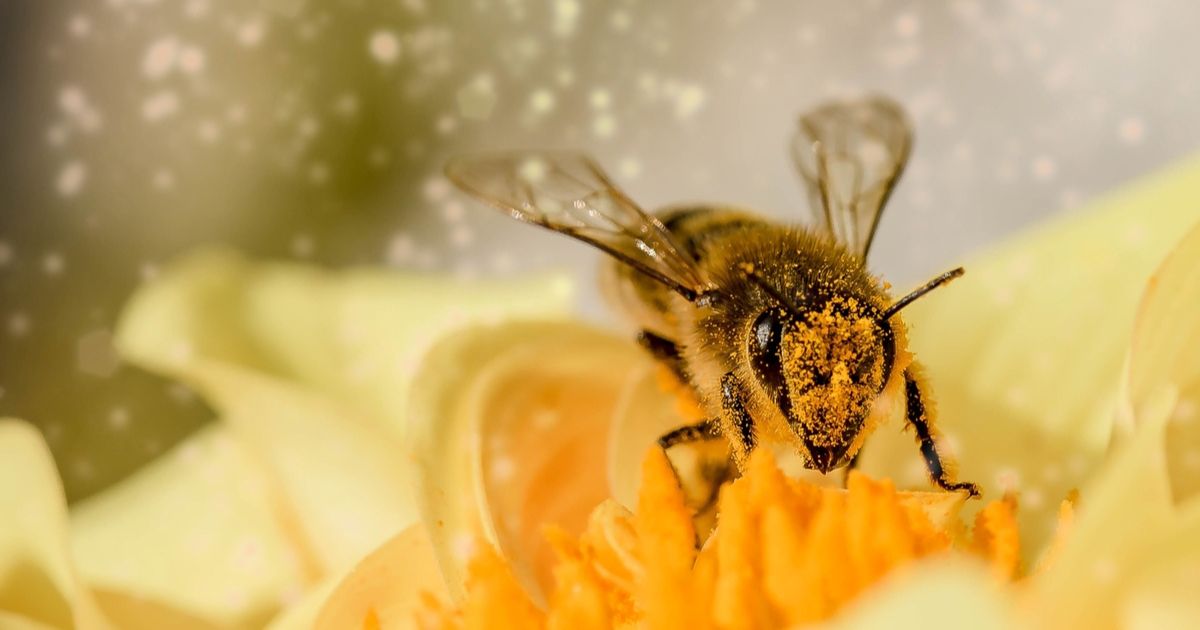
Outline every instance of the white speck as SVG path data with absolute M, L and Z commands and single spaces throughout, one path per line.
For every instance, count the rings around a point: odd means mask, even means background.
M 121 431 L 127 428 L 130 423 L 130 413 L 125 407 L 115 407 L 110 412 L 108 416 L 108 424 L 110 428 L 116 431 Z
M 910 13 L 905 13 L 896 18 L 895 25 L 895 30 L 897 34 L 903 37 L 911 37 L 915 35 L 919 32 L 920 23 L 917 17 Z
M 381 168 L 387 165 L 391 160 L 391 151 L 385 147 L 375 147 L 370 152 L 368 156 L 368 162 L 372 167 Z
M 468 561 L 475 555 L 476 549 L 476 543 L 475 539 L 472 535 L 465 533 L 458 533 L 452 537 L 450 546 L 454 556 L 464 562 Z
M 139 268 L 139 276 L 142 280 L 147 282 L 155 279 L 159 276 L 160 270 L 159 266 L 153 262 L 148 261 L 143 263 Z
M 94 468 L 90 460 L 83 458 L 79 458 L 73 462 L 72 467 L 73 474 L 76 479 L 87 480 L 91 478 L 94 474 Z
M 1145 132 L 1145 124 L 1140 118 L 1134 117 L 1130 117 L 1122 120 L 1119 124 L 1117 130 L 1117 134 L 1120 140 L 1128 144 L 1140 144 L 1144 138 Z
M 64 166 L 59 172 L 56 183 L 56 187 L 59 194 L 65 197 L 70 197 L 76 195 L 81 191 L 86 181 L 87 175 L 87 168 L 82 162 L 74 161 Z
M 621 160 L 618 164 L 618 172 L 622 178 L 629 180 L 635 179 L 641 174 L 642 168 L 640 161 L 635 158 L 630 157 Z
M 679 91 L 676 99 L 675 110 L 676 115 L 680 118 L 686 118 L 691 116 L 699 110 L 704 104 L 706 97 L 704 89 L 697 85 L 688 85 L 682 87 Z
M 298 234 L 293 237 L 291 244 L 291 250 L 294 255 L 299 258 L 308 258 L 314 253 L 315 247 L 314 239 L 310 235 L 304 234 Z
M 522 163 L 518 168 L 518 175 L 525 181 L 531 183 L 538 183 L 544 178 L 547 172 L 547 166 L 543 160 L 536 158 L 529 158 Z
M 594 136 L 601 138 L 609 138 L 614 134 L 616 127 L 616 119 L 610 114 L 605 113 L 598 116 L 593 120 L 592 129 Z
M 1031 164 L 1031 172 L 1035 179 L 1042 181 L 1047 181 L 1053 178 L 1057 172 L 1057 163 L 1051 158 L 1045 155 L 1036 157 Z
M 553 8 L 553 23 L 552 30 L 554 34 L 563 37 L 573 34 L 577 23 L 581 8 L 580 3 L 576 0 L 555 0 Z
M 435 128 L 439 134 L 445 135 L 454 132 L 457 128 L 457 121 L 455 117 L 451 115 L 445 115 L 440 117 L 439 117 L 435 124 Z
M 21 312 L 17 312 L 10 315 L 7 322 L 7 326 L 9 334 L 14 337 L 22 337 L 29 333 L 31 326 L 30 318 L 25 314 Z
M 197 135 L 199 139 L 207 143 L 214 143 L 220 138 L 221 132 L 220 125 L 214 121 L 210 120 L 205 120 L 200 122 L 197 128 Z
M 632 24 L 632 19 L 629 13 L 623 10 L 615 10 L 611 17 L 610 23 L 613 29 L 619 32 L 627 31 Z
M 589 101 L 592 107 L 598 109 L 604 109 L 608 108 L 611 102 L 611 96 L 609 90 L 602 88 L 595 88 L 590 94 Z
M 407 234 L 396 234 L 389 241 L 385 255 L 386 261 L 390 264 L 400 266 L 412 260 L 414 253 L 414 242 L 412 237 Z
M 309 116 L 301 120 L 297 126 L 297 131 L 301 138 L 310 139 L 314 137 L 319 133 L 321 126 L 319 121 L 315 117 Z
M 536 113 L 542 114 L 553 110 L 556 104 L 556 98 L 553 92 L 548 89 L 542 88 L 532 92 L 530 99 L 530 107 Z
M 352 117 L 358 113 L 360 108 L 359 100 L 357 96 L 350 93 L 340 95 L 334 105 L 334 111 L 340 115 L 347 118 Z
M 531 423 L 534 428 L 541 430 L 547 430 L 557 425 L 560 421 L 560 416 L 554 409 L 538 409 L 532 416 Z
M 426 200 L 433 202 L 438 202 L 445 198 L 450 191 L 450 187 L 449 183 L 444 177 L 436 176 L 428 179 L 425 183 L 422 189 L 423 194 Z
M 322 162 L 318 162 L 311 165 L 308 172 L 309 180 L 316 185 L 321 185 L 327 182 L 330 176 L 330 171 L 328 166 Z
M 1094 581 L 1102 583 L 1110 583 L 1118 576 L 1118 568 L 1115 562 L 1109 558 L 1099 558 L 1094 561 L 1092 569 Z
M 458 90 L 457 99 L 459 114 L 465 118 L 477 120 L 484 120 L 490 117 L 497 100 L 496 90 L 491 76 L 486 74 L 478 76 L 469 83 Z
M 49 253 L 43 259 L 42 264 L 43 272 L 50 276 L 58 276 L 65 270 L 65 261 L 62 255 L 57 253 Z
M 181 49 L 178 58 L 178 64 L 181 70 L 190 75 L 195 75 L 201 73 L 204 69 L 206 65 L 206 56 L 203 51 L 195 47 L 188 46 Z
M 461 222 L 464 216 L 464 207 L 459 201 L 449 201 L 442 207 L 442 215 L 446 222 L 453 224 L 456 223 Z
M 474 240 L 474 234 L 470 227 L 466 225 L 458 225 L 450 232 L 450 241 L 455 247 L 462 248 L 469 246 Z
M 514 461 L 511 457 L 501 456 L 495 458 L 492 464 L 492 477 L 496 480 L 502 482 L 510 481 L 515 476 L 516 470 L 516 465 Z
M 997 471 L 995 475 L 995 481 L 997 486 L 1004 491 L 1012 491 L 1018 489 L 1021 483 L 1020 474 L 1016 469 L 1006 468 Z
M 142 114 L 145 119 L 149 121 L 154 122 L 164 119 L 178 112 L 179 100 L 176 94 L 172 91 L 167 90 L 155 94 L 146 99 L 143 103 L 142 108 Z
M 152 177 L 152 183 L 155 188 L 159 190 L 169 190 L 173 188 L 175 184 L 175 176 L 170 170 L 164 169 L 157 169 Z
M 145 76 L 151 79 L 160 79 L 166 77 L 174 68 L 178 59 L 180 48 L 178 41 L 172 37 L 164 37 L 155 41 L 146 49 L 142 59 L 142 71 Z
M 396 34 L 390 31 L 381 30 L 373 33 L 369 39 L 368 48 L 371 55 L 375 60 L 383 64 L 388 65 L 394 63 L 399 58 L 400 52 L 400 44 Z
M 91 22 L 85 15 L 75 15 L 70 20 L 68 24 L 68 29 L 71 34 L 76 37 L 84 37 L 91 33 Z
M 111 377 L 119 369 L 120 361 L 110 331 L 102 329 L 90 332 L 79 338 L 76 347 L 76 366 L 81 373 L 103 378 Z
M 61 146 L 65 144 L 69 136 L 69 131 L 65 125 L 61 124 L 55 124 L 48 128 L 46 134 L 46 142 L 52 146 Z
M 94 108 L 81 88 L 71 85 L 67 85 L 60 90 L 58 103 L 61 110 L 67 114 L 72 122 L 85 132 L 93 132 L 99 129 L 102 125 L 100 113 Z
M 243 46 L 250 47 L 255 46 L 261 42 L 265 34 L 265 29 L 264 25 L 261 21 L 254 20 L 243 23 L 237 30 L 237 39 Z
M 7 266 L 13 259 L 14 255 L 14 251 L 11 245 L 6 242 L 0 241 L 0 267 Z
M 1196 401 L 1184 398 L 1180 400 L 1177 404 L 1170 419 L 1178 423 L 1184 424 L 1192 422 L 1197 416 L 1197 405 Z

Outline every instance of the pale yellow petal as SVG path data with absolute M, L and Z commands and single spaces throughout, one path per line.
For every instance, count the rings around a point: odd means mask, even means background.
M 339 573 L 416 519 L 409 488 L 410 474 L 401 441 L 355 413 L 353 408 L 321 394 L 252 371 L 205 361 L 192 361 L 183 376 L 187 382 L 221 410 L 222 423 L 269 467 L 283 494 L 285 508 L 291 510 L 306 543 L 318 561 L 319 574 Z
M 265 630 L 312 630 L 319 614 L 341 581 L 345 578 L 345 574 L 325 576 L 316 586 L 309 589 L 296 601 L 291 603 L 278 614 L 265 626 Z
M 321 574 L 338 574 L 417 517 L 410 493 L 411 471 L 404 444 L 403 430 L 410 379 L 421 354 L 436 335 L 461 323 L 528 312 L 561 313 L 570 299 L 569 287 L 561 278 L 548 276 L 529 280 L 462 283 L 443 276 L 370 271 L 329 272 L 297 264 L 252 264 L 229 252 L 205 252 L 182 259 L 134 297 L 123 318 L 117 342 L 124 356 L 136 363 L 182 381 L 201 393 L 240 440 L 269 466 Z
M 549 577 L 550 550 L 540 533 L 542 524 L 555 523 L 576 534 L 584 529 L 589 511 L 609 495 L 605 466 L 612 415 L 620 390 L 650 361 L 633 343 L 579 323 L 532 322 L 464 329 L 433 348 L 415 382 L 412 423 L 409 435 L 419 470 L 419 503 L 451 592 L 459 598 L 473 539 L 482 536 L 498 545 L 515 563 L 514 570 L 534 593 Z
M 98 608 L 91 594 L 80 580 L 68 547 L 68 515 L 62 488 L 52 457 L 40 434 L 30 425 L 16 420 L 0 419 L 0 627 L 46 627 L 63 629 L 104 630 L 111 627 Z
M 641 486 L 641 470 L 646 451 L 656 443 L 657 439 L 669 431 L 685 424 L 686 420 L 677 412 L 675 396 L 663 389 L 659 375 L 660 366 L 648 365 L 632 377 L 624 391 L 620 394 L 611 430 L 608 439 L 611 445 L 608 456 L 607 471 L 613 498 L 631 510 L 637 503 L 638 490 Z
M 926 561 L 900 571 L 875 586 L 823 627 L 840 630 L 871 630 L 882 628 L 893 630 L 959 630 L 965 628 L 976 630 L 1001 630 L 1019 627 L 1012 618 L 1010 597 L 1007 591 L 998 587 L 983 565 L 961 558 L 941 558 Z
M 381 423 L 389 432 L 401 433 L 407 406 L 408 384 L 424 350 L 443 332 L 468 323 L 526 315 L 546 317 L 566 313 L 572 301 L 572 288 L 565 276 L 549 274 L 508 279 L 464 281 L 443 274 L 404 272 L 364 268 L 336 272 L 298 263 L 254 263 L 228 251 L 209 249 L 183 257 L 135 295 L 124 313 L 117 343 L 124 357 L 152 370 L 172 373 L 192 359 L 205 359 L 252 369 L 311 388 L 356 408 L 362 419 Z
M 1045 628 L 1081 627 L 1101 629 L 1116 626 L 1125 591 L 1132 580 L 1142 574 L 1151 555 L 1165 543 L 1177 527 L 1175 510 L 1172 504 L 1162 449 L 1165 417 L 1171 406 L 1167 403 L 1157 405 L 1157 421 L 1146 423 L 1099 472 L 1094 481 L 1082 489 L 1078 517 L 1070 535 L 1059 550 L 1050 567 L 1029 579 L 1023 608 L 1032 623 Z
M 423 525 L 414 525 L 390 540 L 367 556 L 343 579 L 339 582 L 316 616 L 315 623 L 309 626 L 313 630 L 338 630 L 364 628 L 366 619 L 372 617 L 382 630 L 397 630 L 415 627 L 417 611 L 423 597 L 430 596 L 445 600 L 448 594 L 435 559 L 427 532 Z
M 123 628 L 145 620 L 153 607 L 159 616 L 190 616 L 218 627 L 257 627 L 288 599 L 297 596 L 316 575 L 315 559 L 308 557 L 300 534 L 268 469 L 223 427 L 214 426 L 204 429 L 115 486 L 78 504 L 72 511 L 71 541 L 82 575 L 97 590 L 100 603 Z
M 1145 415 L 1145 406 L 1164 390 L 1170 390 L 1177 399 L 1167 429 L 1165 446 L 1174 494 L 1179 501 L 1196 495 L 1200 490 L 1200 350 L 1200 270 L 1200 224 L 1196 225 L 1163 263 L 1148 285 L 1138 316 L 1129 359 L 1128 381 L 1129 409 L 1138 420 Z
M 1081 485 L 1102 460 L 1108 443 L 1118 387 L 1140 293 L 1162 258 L 1197 218 L 1195 200 L 1200 197 L 1200 159 L 1193 159 L 1108 194 L 1085 207 L 996 246 L 965 263 L 966 276 L 914 303 L 904 315 L 910 327 L 910 347 L 926 366 L 947 449 L 958 457 L 958 477 L 981 484 L 990 499 L 1012 489 L 1021 494 L 1020 521 L 1031 551 L 1039 549 L 1051 534 L 1054 510 L 1069 489 Z M 922 483 L 923 470 L 911 433 L 900 435 L 898 420 L 869 441 L 862 466 L 871 474 L 892 476 L 905 483 Z

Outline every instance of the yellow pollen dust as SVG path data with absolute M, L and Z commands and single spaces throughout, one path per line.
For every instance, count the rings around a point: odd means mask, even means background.
M 882 353 L 876 325 L 863 306 L 855 298 L 833 298 L 822 311 L 809 312 L 804 320 L 783 335 L 782 343 L 783 371 L 789 382 L 790 401 L 797 417 L 810 419 L 823 425 L 811 428 L 810 434 L 817 446 L 836 446 L 848 428 L 845 424 L 852 419 L 860 419 L 881 387 L 885 378 Z M 821 438 L 828 438 L 829 444 L 821 443 Z
M 964 499 L 961 494 L 897 492 L 889 480 L 873 480 L 858 472 L 851 473 L 847 490 L 823 488 L 784 476 L 766 449 L 753 453 L 743 477 L 725 486 L 720 494 L 718 528 L 699 550 L 692 517 L 669 461 L 655 448 L 643 463 L 643 483 L 635 515 L 610 500 L 594 511 L 586 531 L 577 539 L 555 529 L 549 535 L 558 557 L 554 587 L 543 610 L 535 607 L 494 552 L 488 549 L 473 566 L 466 600 L 457 611 L 429 602 L 418 619 L 428 628 L 606 628 L 635 626 L 653 628 L 772 628 L 825 620 L 894 570 L 928 555 L 950 552 L 976 556 L 993 567 L 997 578 L 1007 581 L 1019 578 L 1019 539 L 1015 519 L 1016 501 L 1007 498 L 987 505 L 969 533 L 956 514 Z

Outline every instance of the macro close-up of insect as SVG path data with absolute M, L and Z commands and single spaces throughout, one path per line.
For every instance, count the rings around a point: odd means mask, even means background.
M 735 466 L 741 469 L 753 449 L 766 444 L 789 446 L 802 457 L 806 467 L 824 473 L 854 465 L 866 438 L 901 403 L 932 482 L 944 490 L 980 495 L 976 484 L 956 480 L 938 442 L 930 390 L 908 349 L 900 311 L 918 298 L 964 273 L 961 267 L 941 275 L 906 295 L 892 299 L 884 282 L 868 270 L 866 260 L 882 211 L 904 168 L 911 149 L 911 125 L 901 107 L 886 98 L 876 97 L 823 105 L 801 116 L 792 145 L 794 159 L 808 190 L 814 222 L 805 226 L 773 222 L 746 210 L 722 206 L 689 205 L 648 214 L 619 189 L 591 159 L 578 153 L 531 151 L 468 155 L 449 162 L 445 173 L 461 189 L 514 217 L 586 242 L 612 256 L 601 275 L 609 301 L 639 328 L 638 342 L 695 392 L 707 419 L 663 434 L 658 442 L 665 450 L 682 444 L 725 439 Z

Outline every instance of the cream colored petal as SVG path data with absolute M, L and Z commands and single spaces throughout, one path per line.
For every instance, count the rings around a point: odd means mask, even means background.
M 313 630 L 318 615 L 340 583 L 345 578 L 345 574 L 327 576 L 317 585 L 307 590 L 299 600 L 290 604 L 277 615 L 265 626 L 265 630 Z M 440 583 L 440 574 L 435 577 Z
M 1129 409 L 1138 420 L 1144 419 L 1146 405 L 1164 390 L 1170 390 L 1177 399 L 1167 430 L 1165 449 L 1174 492 L 1177 499 L 1186 499 L 1200 494 L 1200 354 L 1197 350 L 1200 346 L 1200 224 L 1196 225 L 1163 263 L 1150 282 L 1140 308 L 1129 359 L 1128 381 Z
M 0 628 L 43 627 L 88 630 L 104 630 L 111 627 L 98 608 L 91 594 L 81 583 L 68 548 L 68 516 L 60 480 L 51 455 L 41 436 L 32 426 L 16 420 L 0 419 Z
M 942 558 L 925 561 L 891 576 L 864 594 L 824 627 L 841 630 L 871 630 L 882 628 L 893 630 L 956 630 L 967 628 L 974 630 L 1000 630 L 1019 627 L 1012 618 L 1011 601 L 1006 589 L 997 586 L 984 566 L 961 558 Z
M 411 377 L 421 354 L 435 336 L 461 323 L 531 312 L 554 314 L 564 310 L 570 298 L 569 284 L 554 275 L 528 280 L 461 283 L 442 276 L 366 271 L 329 272 L 295 264 L 252 264 L 228 252 L 205 252 L 183 259 L 134 297 L 121 323 L 117 344 L 125 358 L 182 381 L 199 391 L 245 444 L 268 465 L 322 574 L 338 574 L 414 520 L 409 461 L 404 455 L 403 422 Z
M 572 301 L 571 283 L 562 275 L 540 275 L 508 280 L 460 281 L 443 274 L 401 272 L 376 269 L 356 269 L 335 272 L 295 263 L 254 263 L 226 250 L 197 251 L 173 264 L 132 299 L 123 316 L 117 342 L 124 357 L 151 370 L 174 373 L 191 360 L 203 359 L 250 369 L 307 387 L 354 407 L 362 419 L 379 423 L 399 436 L 407 406 L 408 384 L 423 352 L 441 333 L 470 322 L 526 315 L 546 317 L 566 313 Z
M 389 541 L 366 557 L 338 584 L 315 617 L 315 623 L 303 627 L 315 630 L 337 630 L 368 627 L 364 622 L 372 617 L 382 630 L 398 630 L 416 627 L 416 614 L 423 597 L 430 596 L 446 603 L 448 594 L 435 559 L 428 534 L 422 525 L 414 525 Z
M 1192 159 L 1100 198 L 1087 207 L 1014 238 L 966 262 L 966 276 L 914 303 L 905 314 L 910 329 L 910 347 L 926 366 L 933 397 L 938 403 L 945 448 L 958 455 L 959 477 L 981 484 L 990 499 L 1011 488 L 1021 493 L 1020 519 L 1028 550 L 1038 550 L 1047 539 L 1056 505 L 1070 488 L 1080 486 L 1102 460 L 1108 442 L 1117 389 L 1139 295 L 1160 260 L 1197 218 L 1195 199 L 1200 198 L 1200 159 Z M 910 434 L 899 434 L 899 420 L 868 442 L 863 464 L 866 471 L 919 482 L 922 468 Z
M 541 525 L 554 522 L 576 532 L 581 531 L 592 508 L 610 495 L 605 472 L 608 431 L 619 390 L 650 361 L 634 344 L 578 323 L 529 322 L 462 330 L 433 348 L 414 384 L 411 444 L 419 470 L 419 504 L 452 595 L 459 598 L 472 543 L 480 536 L 495 542 L 514 562 L 516 571 L 535 592 L 545 573 L 549 551 L 541 536 Z
M 315 559 L 308 557 L 300 533 L 269 470 L 223 427 L 213 426 L 204 429 L 125 480 L 73 507 L 70 540 L 83 577 L 97 590 L 98 601 L 120 627 L 144 627 L 147 620 L 172 618 L 171 627 L 186 627 L 180 619 L 188 616 L 214 627 L 257 627 L 291 597 L 297 596 L 316 575 Z
M 1169 396 L 1153 406 L 1157 421 L 1148 421 L 1081 492 L 1082 498 L 1077 521 L 1065 543 L 1049 568 L 1031 578 L 1026 584 L 1027 591 L 1023 609 L 1029 614 L 1029 622 L 1045 628 L 1081 627 L 1102 629 L 1116 626 L 1125 594 L 1131 581 L 1139 577 L 1148 566 L 1147 562 L 1159 549 L 1170 553 L 1169 546 L 1164 547 L 1178 527 L 1178 518 L 1172 505 L 1162 448 L 1165 418 L 1172 406 Z

